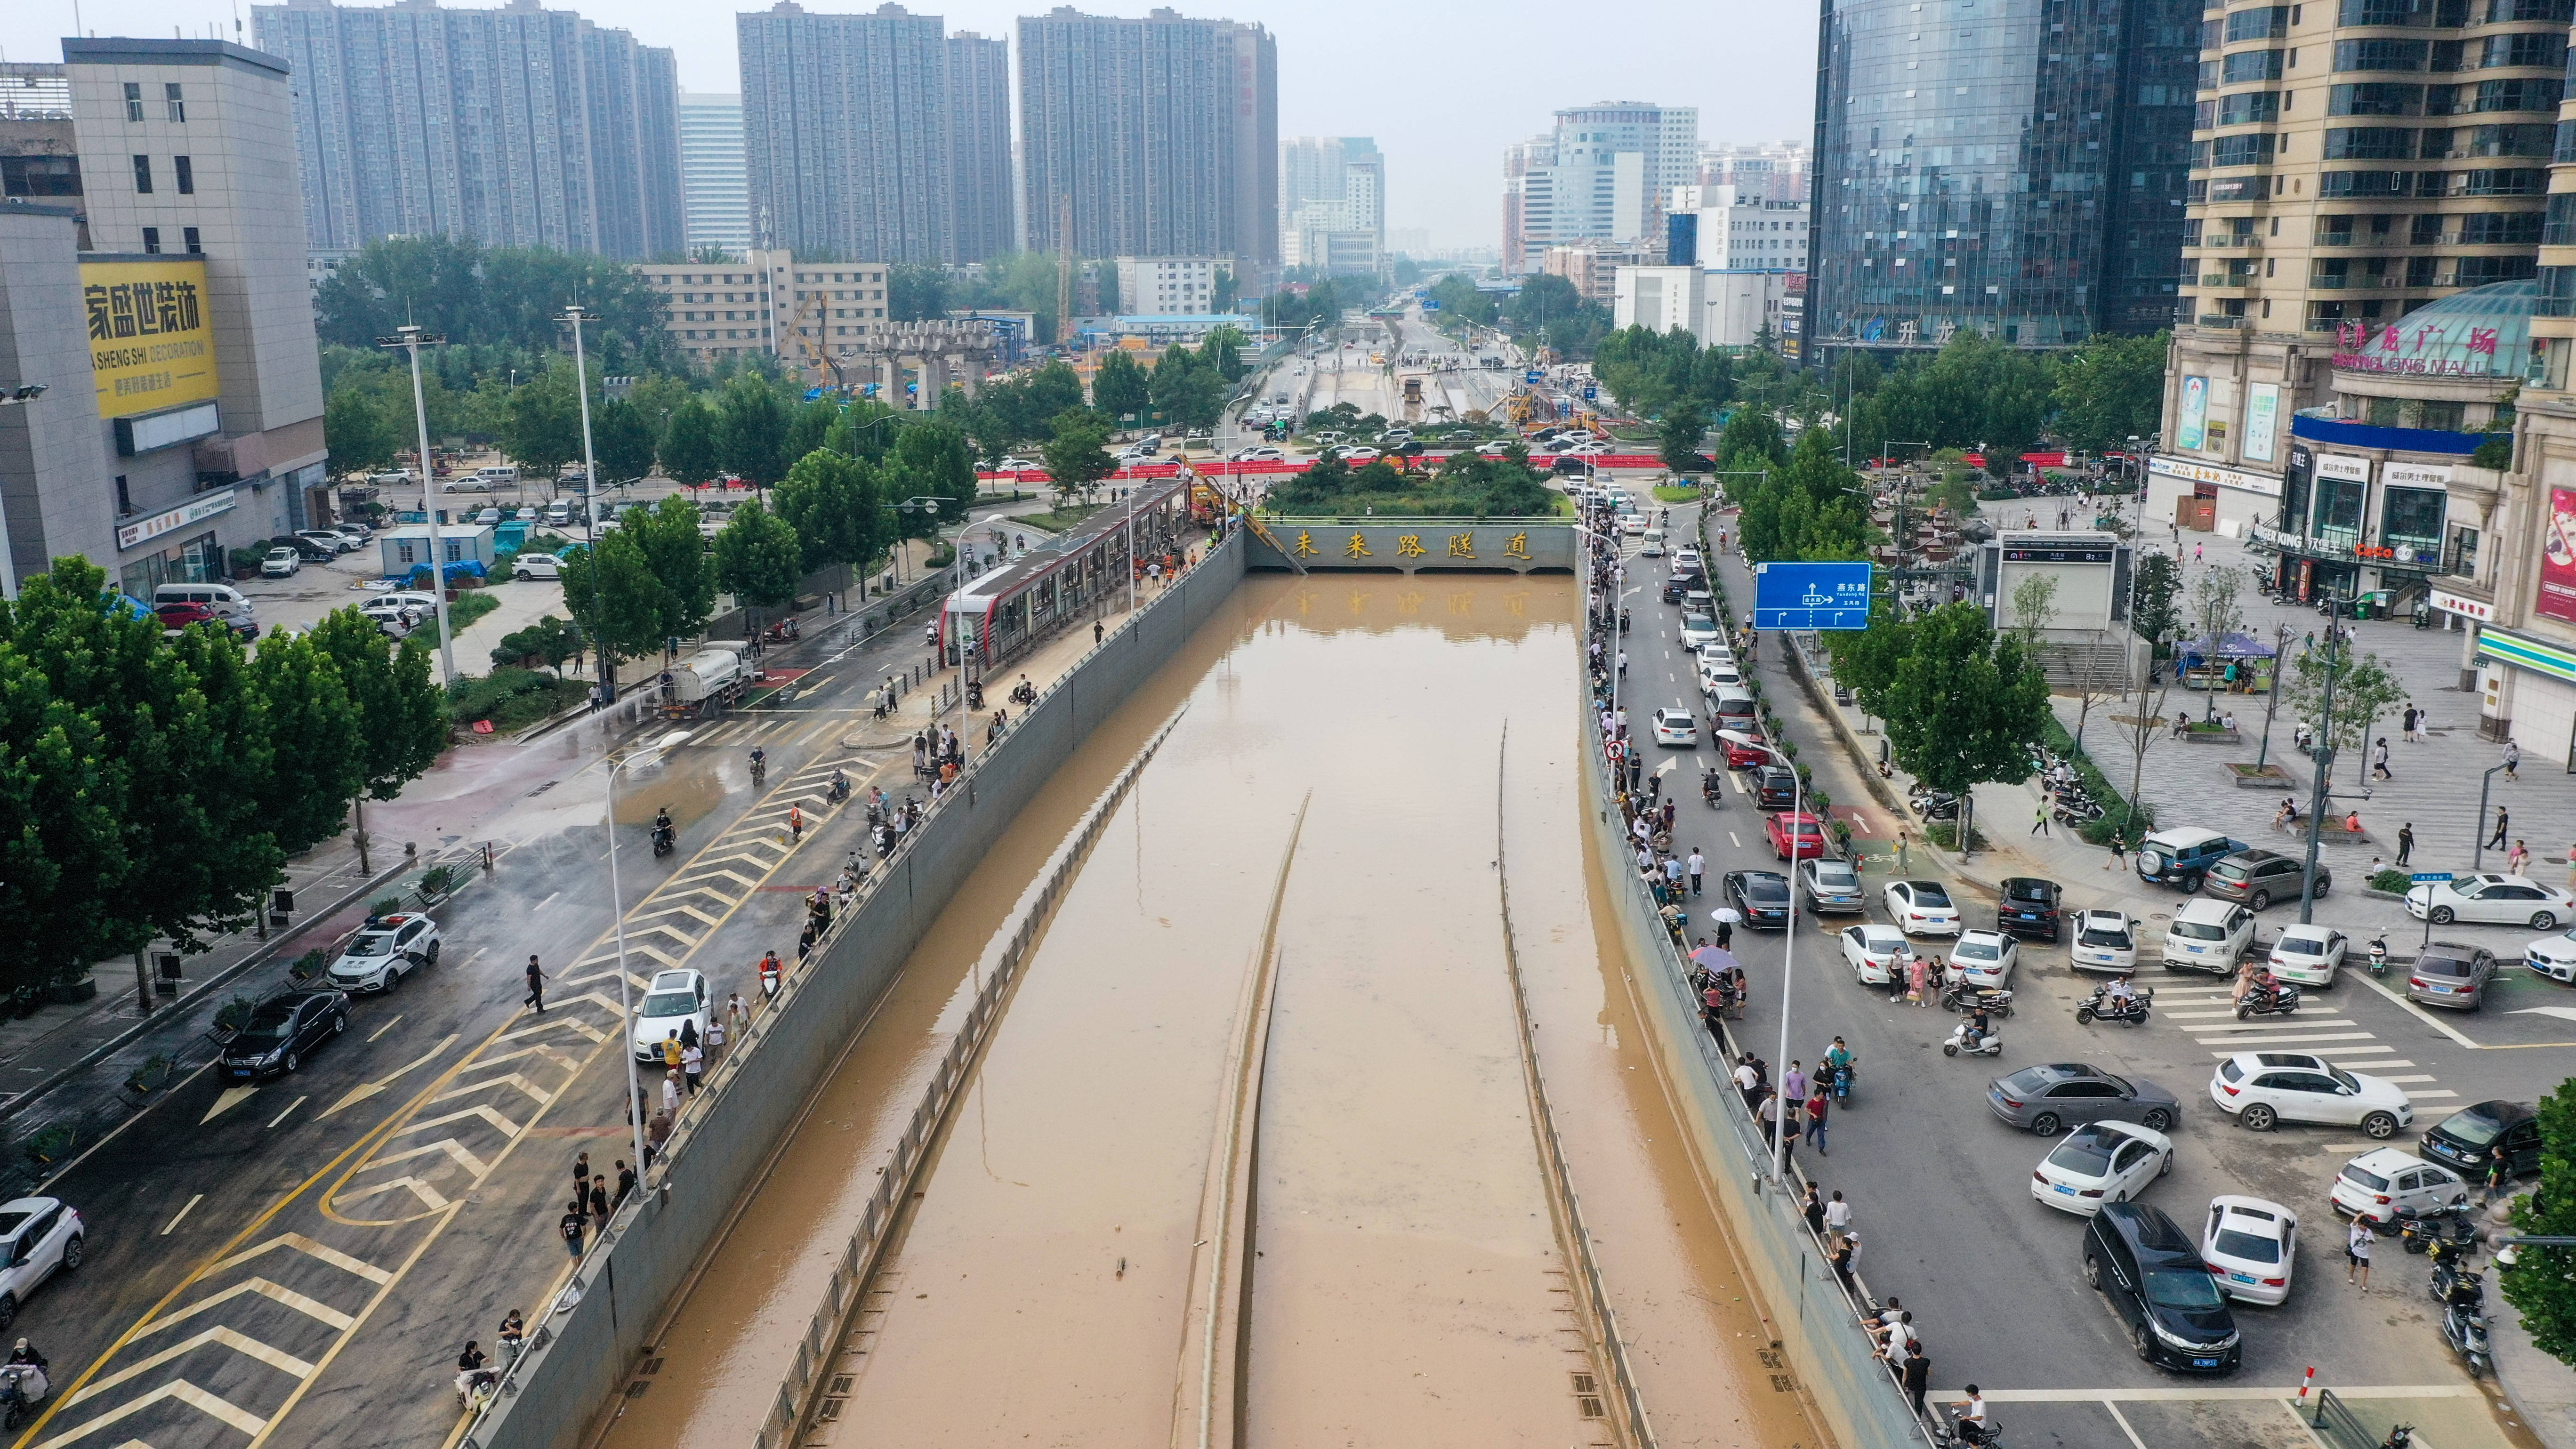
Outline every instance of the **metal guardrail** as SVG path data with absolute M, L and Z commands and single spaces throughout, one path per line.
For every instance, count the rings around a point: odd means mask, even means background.
M 1185 702 L 1096 802 L 1075 834 L 1065 843 L 1028 904 L 992 972 L 981 983 L 969 1011 L 924 1092 L 830 1278 L 791 1367 L 755 1439 L 756 1449 L 775 1449 L 797 1440 L 799 1427 L 837 1413 L 833 1397 L 815 1394 L 816 1383 L 847 1331 L 903 1204 L 907 1201 L 950 1107 L 1053 909 L 1115 809 L 1188 707 Z
M 2379 1449 L 2384 1441 L 2368 1429 L 2350 1407 L 2337 1398 L 2331 1390 L 2320 1390 L 2313 1409 L 2301 1417 L 2331 1449 Z

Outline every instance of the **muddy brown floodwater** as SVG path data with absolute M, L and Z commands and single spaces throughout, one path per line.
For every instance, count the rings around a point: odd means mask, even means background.
M 1822 1445 L 1760 1353 L 1768 1344 L 1646 1050 L 1578 811 L 1575 586 L 1570 578 L 1299 578 L 1259 575 L 1068 765 L 942 917 L 676 1313 L 650 1396 L 622 1401 L 613 1449 L 740 1442 L 762 1417 L 838 1255 L 963 1004 L 973 963 L 1054 844 L 1159 723 L 1186 699 L 1190 709 L 1121 805 L 1047 927 L 872 1289 L 861 1369 L 835 1435 L 843 1443 L 1138 1445 L 1174 1442 L 1176 1388 L 1199 1362 L 1184 1334 L 1197 1228 L 1240 1009 L 1296 811 L 1312 795 L 1280 912 L 1277 998 L 1262 1089 L 1245 1421 L 1251 1444 L 1586 1445 L 1609 1437 L 1581 1418 L 1571 1374 L 1589 1369 L 1571 1321 L 1517 1054 L 1498 899 L 1496 808 L 1502 794 L 1517 939 L 1561 1133 L 1661 1441 L 1668 1445 Z M 1508 776 L 1496 775 L 1507 720 Z

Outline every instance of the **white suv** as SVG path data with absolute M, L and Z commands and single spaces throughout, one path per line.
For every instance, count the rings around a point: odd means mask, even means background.
M 425 914 L 409 913 L 370 918 L 329 969 L 330 984 L 353 994 L 395 990 L 408 972 L 437 963 L 443 939 L 434 922 Z
M 2339 1215 L 2359 1218 L 2385 1229 L 2393 1226 L 2399 1218 L 2448 1208 L 2467 1201 L 2467 1186 L 2460 1177 L 2447 1168 L 2392 1148 L 2378 1148 L 2352 1159 L 2342 1168 L 2330 1190 L 2330 1202 Z
M 2413 1122 L 2414 1108 L 2403 1090 L 2387 1079 L 2350 1073 L 2319 1057 L 2296 1051 L 2242 1052 L 2218 1063 L 2208 1088 L 2213 1103 L 2251 1130 L 2267 1131 L 2283 1121 L 2358 1127 L 2366 1136 L 2382 1141 Z
M 2246 907 L 2220 900 L 2204 898 L 2193 900 L 2176 913 L 2166 931 L 2162 949 L 2162 961 L 2167 970 L 2199 970 L 2220 974 L 2230 973 L 2253 941 L 2256 919 Z
M 0 1332 L 11 1326 L 24 1299 L 58 1270 L 76 1269 L 84 1258 L 84 1223 L 75 1209 L 53 1197 L 28 1197 L 0 1204 Z
M 2136 921 L 2118 910 L 2087 910 L 2077 917 L 2069 950 L 2070 964 L 2074 969 L 2125 974 L 2134 970 L 2136 959 Z
M 703 1044 L 709 1017 L 709 989 L 703 973 L 686 968 L 659 972 L 653 978 L 638 1012 L 631 1047 L 638 1061 L 660 1060 L 662 1040 L 681 1034 L 684 1023 L 693 1024 L 694 1030 L 687 1034 Z

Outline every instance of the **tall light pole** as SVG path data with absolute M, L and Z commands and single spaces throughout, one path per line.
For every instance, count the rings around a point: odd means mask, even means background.
M 577 387 L 580 403 L 585 471 L 584 482 L 587 534 L 593 548 L 597 547 L 600 533 L 598 511 L 601 486 L 597 470 L 586 379 L 586 360 L 583 342 L 583 324 L 599 318 L 577 304 L 569 304 L 558 320 L 572 329 L 576 361 Z M 614 703 L 614 671 L 602 667 L 599 705 Z M 597 602 L 598 570 L 595 566 L 589 570 L 595 607 Z
M 444 573 L 445 563 L 440 521 L 441 503 L 430 446 L 420 368 L 420 348 L 444 344 L 444 337 L 429 334 L 416 324 L 403 324 L 393 335 L 376 339 L 378 347 L 403 350 L 408 353 L 424 487 L 424 512 L 429 532 L 433 595 L 439 634 L 443 682 L 452 688 L 457 678 L 453 657 L 452 636 Z
M 1727 730 L 1716 732 L 1722 740 L 1762 751 L 1791 771 L 1793 782 L 1793 799 L 1790 820 L 1791 853 L 1780 1004 L 1780 1028 L 1776 1058 L 1785 1072 L 1787 1061 L 1795 941 L 1798 929 L 1797 861 L 1800 857 L 1797 829 L 1798 818 L 1803 812 L 1803 781 L 1793 762 L 1772 745 L 1739 731 Z M 1776 1185 L 1781 1183 L 1785 1168 L 1785 1103 L 1775 1113 L 1771 1175 Z M 1820 850 L 1823 836 L 1819 823 Z
M 643 749 L 609 761 L 606 774 L 607 818 L 612 905 L 616 928 L 617 975 L 621 1015 L 621 1054 L 625 1060 L 635 1169 L 640 1190 L 645 1173 L 644 1107 L 636 1065 L 634 1038 L 635 1021 L 626 956 L 625 920 L 618 866 L 618 834 L 615 807 L 617 775 L 623 770 L 652 762 L 690 738 L 692 731 L 672 731 Z

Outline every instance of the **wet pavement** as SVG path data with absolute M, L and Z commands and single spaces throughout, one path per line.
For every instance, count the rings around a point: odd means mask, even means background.
M 1064 831 L 1176 706 L 1191 708 L 1112 819 L 1050 923 L 934 1158 L 858 1328 L 866 1360 L 841 1419 L 874 1440 L 1144 1442 L 1172 1434 L 1178 1379 L 1198 1362 L 1182 1338 L 1199 1207 L 1219 1135 L 1226 1061 L 1296 808 L 1313 792 L 1278 926 L 1279 988 L 1261 1104 L 1246 1425 L 1252 1442 L 1594 1443 L 1607 1433 L 1581 1417 L 1572 1375 L 1592 1367 L 1562 1308 L 1564 1279 L 1530 1127 L 1503 958 L 1494 850 L 1498 747 L 1510 722 L 1506 823 L 1518 943 L 1573 1173 L 1664 1443 L 1821 1444 L 1756 1356 L 1766 1346 L 1640 1037 L 1577 816 L 1572 580 L 1257 577 L 1069 763 L 938 924 L 674 1318 L 650 1396 L 625 1403 L 605 1442 L 618 1448 L 696 1443 L 763 1413 L 829 1274 L 1010 903 Z

